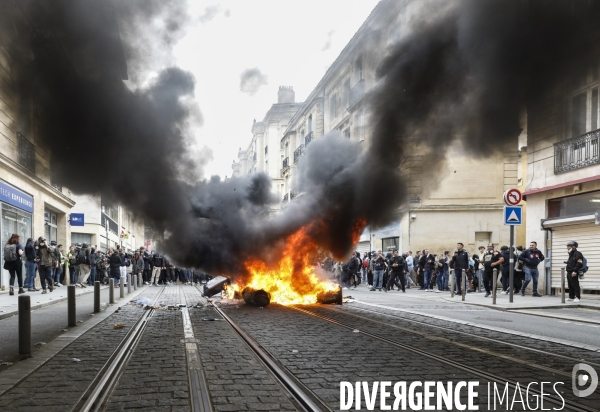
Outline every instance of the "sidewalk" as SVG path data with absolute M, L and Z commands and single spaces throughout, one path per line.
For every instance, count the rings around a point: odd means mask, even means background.
M 54 289 L 54 291 L 46 294 L 41 294 L 41 290 L 37 292 L 27 292 L 24 295 L 30 296 L 31 302 L 31 310 L 37 309 L 63 301 L 67 300 L 67 285 Z M 0 320 L 10 317 L 18 314 L 18 289 L 15 290 L 15 295 L 11 296 L 7 293 L 0 293 Z M 89 293 L 93 293 L 93 286 L 87 286 L 87 288 L 76 288 L 76 296 Z M 109 288 L 107 286 L 102 286 L 101 289 Z M 119 293 L 117 288 L 116 295 L 118 296 Z

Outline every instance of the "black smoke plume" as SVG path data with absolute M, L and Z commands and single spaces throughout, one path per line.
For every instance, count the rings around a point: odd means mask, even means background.
M 441 156 L 453 143 L 460 143 L 467 153 L 483 157 L 505 149 L 503 144 L 516 145 L 521 110 L 534 104 L 553 86 L 567 87 L 580 66 L 588 63 L 589 52 L 597 39 L 599 1 L 548 1 L 475 0 L 423 2 L 420 17 L 413 20 L 410 34 L 392 48 L 378 70 L 379 82 L 367 98 L 374 127 L 365 150 L 334 133 L 312 142 L 299 162 L 297 188 L 304 193 L 280 213 L 271 214 L 275 202 L 267 175 L 257 174 L 222 181 L 217 177 L 202 181 L 201 165 L 188 132 L 189 122 L 198 118 L 198 111 L 189 103 L 194 93 L 194 78 L 178 68 L 166 68 L 143 88 L 128 89 L 123 83 L 125 68 L 140 67 L 133 51 L 137 41 L 119 42 L 119 28 L 131 24 L 124 39 L 145 31 L 142 22 L 154 18 L 153 9 L 136 12 L 134 7 L 119 15 L 119 3 L 84 1 L 43 2 L 34 0 L 9 3 L 28 23 L 30 30 L 17 30 L 9 47 L 34 51 L 20 62 L 18 87 L 42 108 L 37 114 L 41 131 L 35 141 L 50 150 L 54 179 L 76 192 L 101 194 L 130 208 L 160 232 L 167 230 L 171 235 L 160 247 L 178 263 L 216 273 L 240 274 L 248 256 L 275 260 L 285 238 L 307 224 L 314 240 L 340 258 L 351 248 L 358 222 L 381 227 L 392 220 L 405 200 L 406 188 L 398 169 L 414 148 Z M 177 19 L 165 26 L 181 36 Z M 152 1 L 159 15 L 167 9 Z M 165 48 L 172 40 L 171 35 L 165 34 Z

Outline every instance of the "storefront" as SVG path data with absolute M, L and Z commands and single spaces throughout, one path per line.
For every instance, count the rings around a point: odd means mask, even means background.
M 6 244 L 11 235 L 17 233 L 20 237 L 21 244 L 25 246 L 27 239 L 32 236 L 34 201 L 32 196 L 1 180 L 0 181 L 0 206 L 2 218 L 0 225 L 2 245 Z M 2 276 L 0 276 L 0 288 L 4 289 L 8 287 L 9 277 L 8 271 L 2 269 Z M 0 253 L 3 263 L 3 252 L 4 248 L 2 246 Z

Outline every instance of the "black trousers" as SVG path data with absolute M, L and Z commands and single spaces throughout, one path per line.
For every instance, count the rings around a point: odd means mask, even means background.
M 572 272 L 568 272 L 567 274 L 566 272 L 567 283 L 568 281 L 569 298 L 573 299 L 576 298 L 581 299 L 580 292 L 579 276 L 578 275 L 572 276 Z
M 370 270 L 368 270 L 367 273 L 367 281 L 368 285 L 372 285 L 373 283 L 373 272 Z
M 51 272 L 52 267 L 40 265 L 39 267 L 40 279 L 41 285 L 43 290 L 46 290 L 48 286 L 48 288 L 53 288 L 53 282 Z
M 146 282 L 150 282 L 151 276 L 151 270 L 149 269 L 144 269 L 143 272 L 143 281 Z
M 493 289 L 493 272 L 484 271 L 483 278 L 483 282 L 486 292 L 486 293 L 491 294 Z
M 386 287 L 389 291 L 394 284 L 398 287 L 399 291 L 400 289 L 405 290 L 405 277 L 403 272 L 396 272 L 390 271 L 388 276 L 388 280 L 386 286 Z M 399 279 L 400 280 L 400 284 L 396 281 Z
M 10 264 L 8 269 L 10 276 L 10 280 L 9 284 L 11 288 L 12 286 L 13 288 L 14 284 L 15 276 L 17 279 L 19 288 L 22 288 L 23 286 L 22 265 L 21 260 L 18 259 L 14 262 L 6 262 Z

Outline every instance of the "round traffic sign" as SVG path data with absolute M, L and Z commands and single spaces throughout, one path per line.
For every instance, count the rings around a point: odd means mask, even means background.
M 504 194 L 504 199 L 505 203 L 509 206 L 515 206 L 519 204 L 522 200 L 522 193 L 517 189 L 508 189 Z

